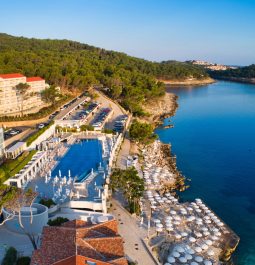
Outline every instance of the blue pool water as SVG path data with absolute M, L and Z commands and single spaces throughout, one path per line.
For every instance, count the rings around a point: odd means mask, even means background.
M 86 175 L 90 172 L 93 167 L 94 171 L 98 168 L 100 161 L 102 164 L 102 148 L 101 144 L 99 140 L 84 140 L 77 143 L 73 144 L 65 155 L 60 161 L 55 168 L 52 173 L 53 177 L 59 174 L 59 170 L 61 170 L 61 176 L 68 176 L 68 171 L 71 170 L 71 176 L 73 177 L 77 176 L 78 177 L 82 175 Z
M 173 153 L 177 155 L 177 165 L 184 175 L 191 179 L 190 188 L 180 195 L 183 200 L 191 200 L 197 197 L 202 198 L 241 238 L 239 246 L 234 256 L 235 263 L 242 265 L 255 265 L 255 259 L 255 85 L 219 81 L 214 84 L 200 87 L 188 88 L 173 88 L 168 91 L 177 93 L 179 106 L 175 116 L 170 119 L 175 128 L 168 129 L 158 128 L 156 132 L 164 143 L 171 143 Z M 164 124 L 168 124 L 167 118 Z

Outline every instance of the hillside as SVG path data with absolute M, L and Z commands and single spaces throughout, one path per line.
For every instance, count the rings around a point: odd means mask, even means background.
M 211 71 L 210 74 L 212 77 L 220 79 L 230 80 L 239 82 L 254 83 L 255 83 L 255 64 L 252 64 L 252 65 L 244 67 L 240 67 L 236 69 L 231 69 L 223 71 Z
M 0 34 L 0 73 L 20 72 L 28 76 L 39 75 L 46 79 L 49 84 L 65 87 L 69 89 L 76 88 L 83 90 L 94 84 L 103 84 L 111 89 L 109 91 L 110 96 L 116 99 L 126 108 L 138 115 L 143 115 L 142 103 L 146 100 L 163 95 L 165 90 L 163 84 L 156 79 L 168 79 L 181 80 L 193 77 L 199 79 L 203 79 L 207 75 L 203 69 L 184 63 L 170 61 L 159 63 L 149 61 L 129 56 L 123 53 L 109 51 L 73 41 L 66 40 L 32 39 L 21 37 L 16 37 L 5 34 Z

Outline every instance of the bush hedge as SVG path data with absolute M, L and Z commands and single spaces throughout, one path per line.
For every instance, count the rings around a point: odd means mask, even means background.
M 2 265 L 15 265 L 17 260 L 17 251 L 14 247 L 10 247 L 7 251 L 1 264 Z
M 41 135 L 49 128 L 54 124 L 54 121 L 51 122 L 47 125 L 41 129 L 39 130 L 35 133 L 28 137 L 26 141 L 27 145 L 28 146 L 29 146 Z
M 4 181 L 18 173 L 25 165 L 29 163 L 33 156 L 37 151 L 35 150 L 31 150 L 30 152 L 26 151 L 21 155 L 17 158 L 14 160 L 6 160 L 0 167 L 0 183 L 3 183 Z
M 48 207 L 49 209 L 52 205 L 56 205 L 56 204 L 52 199 L 41 199 L 39 202 L 39 203 Z
M 70 220 L 68 218 L 58 217 L 52 220 L 50 219 L 47 224 L 50 226 L 59 226 L 64 223 Z
M 16 265 L 30 265 L 30 261 L 31 261 L 30 257 L 25 256 L 23 257 L 18 258 Z

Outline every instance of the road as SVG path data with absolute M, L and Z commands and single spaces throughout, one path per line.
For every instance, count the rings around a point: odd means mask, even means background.
M 124 241 L 124 248 L 125 252 L 129 259 L 138 263 L 138 265 L 155 265 L 155 262 L 141 240 L 141 238 L 145 238 L 146 234 L 144 229 L 139 227 L 137 220 L 133 217 L 121 206 L 119 202 L 112 198 L 112 205 L 110 213 L 114 215 L 119 224 L 118 226 L 118 230 Z
M 99 96 L 96 99 L 96 101 L 102 104 L 100 107 L 101 108 L 109 108 L 113 109 L 113 114 L 110 120 L 106 123 L 105 128 L 112 129 L 114 128 L 114 124 L 115 120 L 117 120 L 119 116 L 126 114 L 121 108 L 120 106 L 115 103 L 103 94 L 103 93 L 96 90 L 96 94 Z

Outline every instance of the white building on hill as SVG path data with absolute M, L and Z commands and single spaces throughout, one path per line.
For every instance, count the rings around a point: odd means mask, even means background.
M 12 74 L 0 74 L 0 116 L 16 115 L 20 115 L 22 111 L 28 113 L 37 111 L 41 107 L 45 105 L 41 98 L 41 92 L 46 89 L 49 85 L 45 83 L 45 80 L 40 77 L 27 77 L 23 75 L 18 73 Z M 25 96 L 21 96 L 18 92 L 16 88 L 19 83 L 28 83 L 29 87 Z

